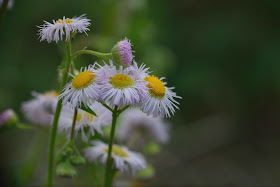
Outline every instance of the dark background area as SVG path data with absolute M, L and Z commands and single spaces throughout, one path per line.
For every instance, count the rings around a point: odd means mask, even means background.
M 101 0 L 89 1 L 81 0 L 15 1 L 13 9 L 7 12 L 0 33 L 0 111 L 11 107 L 20 114 L 22 121 L 25 121 L 20 111 L 21 102 L 31 99 L 30 92 L 34 90 L 40 92 L 56 88 L 57 68 L 63 58 L 64 50 L 63 43 L 55 43 L 39 42 L 37 25 L 42 25 L 44 20 L 50 20 L 84 14 L 91 20 L 90 33 L 77 35 L 73 42 L 73 50 L 79 50 L 86 46 L 90 49 L 108 53 L 114 44 L 125 36 L 132 40 L 137 62 L 147 64 L 156 75 L 166 77 L 169 87 L 175 86 L 177 94 L 183 97 L 180 103 L 180 109 L 175 116 L 168 120 L 172 125 L 170 142 L 165 146 L 160 154 L 149 159 L 156 168 L 155 177 L 142 183 L 149 185 L 231 186 L 276 186 L 280 185 L 280 153 L 279 149 L 280 141 L 280 73 L 280 1 L 276 0 L 261 1 L 257 0 L 246 1 L 236 0 L 225 1 L 219 0 L 155 0 L 151 1 L 145 0 Z M 14 130 L 0 133 L 1 154 L 0 159 L 0 174 L 2 183 L 13 185 L 28 184 L 37 185 L 45 181 L 47 161 L 48 132 L 39 132 L 35 130 Z M 86 174 L 73 179 L 56 178 L 57 184 L 88 184 Z M 76 59 L 78 66 L 84 66 L 97 61 L 101 63 L 101 59 L 85 55 Z M 37 146 L 41 148 L 36 150 L 41 157 L 32 157 L 32 148 Z M 27 165 L 32 165 L 33 170 L 28 169 Z

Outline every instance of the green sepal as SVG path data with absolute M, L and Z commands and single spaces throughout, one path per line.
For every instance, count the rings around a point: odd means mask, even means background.
M 82 104 L 80 108 L 80 109 L 85 111 L 95 116 L 97 116 L 95 112 L 90 109 L 89 107 L 85 107 L 83 103 Z

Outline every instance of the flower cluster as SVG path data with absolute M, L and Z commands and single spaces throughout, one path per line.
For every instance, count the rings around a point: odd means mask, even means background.
M 151 115 L 155 117 L 169 117 L 174 114 L 175 108 L 179 109 L 177 105 L 180 104 L 173 98 L 181 98 L 172 91 L 173 88 L 166 87 L 166 83 L 162 81 L 164 78 L 159 78 L 153 75 L 149 75 L 148 68 L 147 69 L 143 63 L 139 68 L 135 60 L 133 65 L 124 68 L 123 66 L 115 67 L 112 60 L 108 63 L 101 67 L 97 62 L 93 65 L 81 69 L 79 74 L 73 77 L 73 79 L 64 87 L 63 91 L 60 95 L 59 98 L 63 99 L 63 104 L 69 103 L 74 108 L 79 107 L 83 104 L 86 106 L 90 106 L 95 101 L 104 103 L 111 107 L 117 106 L 120 108 L 127 106 L 139 106 L 142 111 L 148 115 Z
M 150 68 L 143 63 L 139 65 L 134 59 L 131 41 L 126 38 L 113 46 L 110 53 L 102 53 L 84 49 L 72 54 L 71 47 L 71 41 L 75 34 L 89 31 L 90 20 L 83 15 L 79 17 L 58 19 L 50 23 L 46 21 L 42 26 L 38 26 L 40 41 L 55 42 L 64 41 L 66 45 L 66 61 L 62 69 L 62 88 L 59 92 L 55 91 L 49 91 L 42 94 L 33 91 L 33 99 L 22 104 L 22 110 L 26 118 L 32 123 L 52 128 L 50 140 L 48 180 L 52 177 L 53 156 L 56 133 L 60 134 L 68 139 L 61 149 L 57 159 L 57 175 L 73 176 L 77 174 L 74 165 L 86 163 L 73 141 L 80 137 L 86 146 L 83 151 L 85 158 L 90 162 L 100 162 L 106 165 L 104 186 L 110 186 L 116 171 L 125 172 L 134 174 L 148 167 L 144 156 L 140 152 L 146 155 L 158 152 L 160 144 L 166 143 L 169 138 L 168 132 L 169 126 L 163 119 L 171 117 L 180 104 L 175 99 L 182 99 L 173 91 L 174 87 L 167 87 L 164 78 L 160 78 L 150 72 Z M 80 69 L 80 71 L 76 70 L 74 64 L 74 57 L 82 54 L 89 54 L 108 59 L 100 63 L 96 62 Z M 9 115 L 0 115 L 0 123 L 7 121 Z M 114 136 L 116 130 L 116 139 L 121 145 L 114 144 Z M 105 139 L 109 137 L 108 144 L 104 143 Z M 135 152 L 128 149 L 133 149 L 138 152 Z M 69 66 L 73 67 L 70 72 Z M 106 129 L 110 131 L 109 136 Z

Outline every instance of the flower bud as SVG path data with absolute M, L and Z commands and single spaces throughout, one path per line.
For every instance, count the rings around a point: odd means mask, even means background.
M 68 161 L 64 162 L 62 162 L 57 165 L 56 171 L 57 175 L 67 177 L 72 177 L 78 174 L 77 173 L 77 172 L 74 166 Z
M 4 111 L 0 114 L 0 127 L 4 125 L 11 126 L 13 126 L 17 124 L 18 122 L 18 117 L 16 113 L 11 109 L 8 109 Z
M 131 65 L 133 58 L 134 57 L 132 53 L 130 39 L 129 41 L 126 37 L 124 40 L 120 41 L 113 47 L 111 51 L 112 55 L 112 58 L 114 62 L 118 64 L 123 66 L 127 66 Z

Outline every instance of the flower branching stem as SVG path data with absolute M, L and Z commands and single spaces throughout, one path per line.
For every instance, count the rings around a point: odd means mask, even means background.
M 108 59 L 112 59 L 112 54 L 110 53 L 102 53 L 90 50 L 86 50 L 86 48 L 83 49 L 79 51 L 78 51 L 71 56 L 72 60 L 73 59 L 78 56 L 82 54 L 88 54 L 103 58 Z
M 112 169 L 113 163 L 112 156 L 112 150 L 114 139 L 115 130 L 117 119 L 121 113 L 129 107 L 130 106 L 127 106 L 120 110 L 118 110 L 118 106 L 115 106 L 114 109 L 112 109 L 108 106 L 106 104 L 102 104 L 107 108 L 110 108 L 112 112 L 112 118 L 113 116 L 111 129 L 109 142 L 108 149 L 108 153 L 106 165 L 104 180 L 104 186 L 106 187 L 110 187 L 112 184 L 116 171 L 113 167 Z
M 54 153 L 55 145 L 57 130 L 58 122 L 62 106 L 62 99 L 59 99 L 57 105 L 56 110 L 54 116 L 53 122 L 51 130 L 49 147 L 48 164 L 48 172 L 47 185 L 48 187 L 52 187 L 53 186 L 54 170 Z M 60 93 L 67 82 L 69 69 L 71 62 L 71 42 L 70 40 L 65 42 L 66 46 L 66 56 L 67 58 L 65 66 L 66 67 L 61 67 L 66 69 L 65 70 L 63 73 L 62 83 L 60 89 Z

